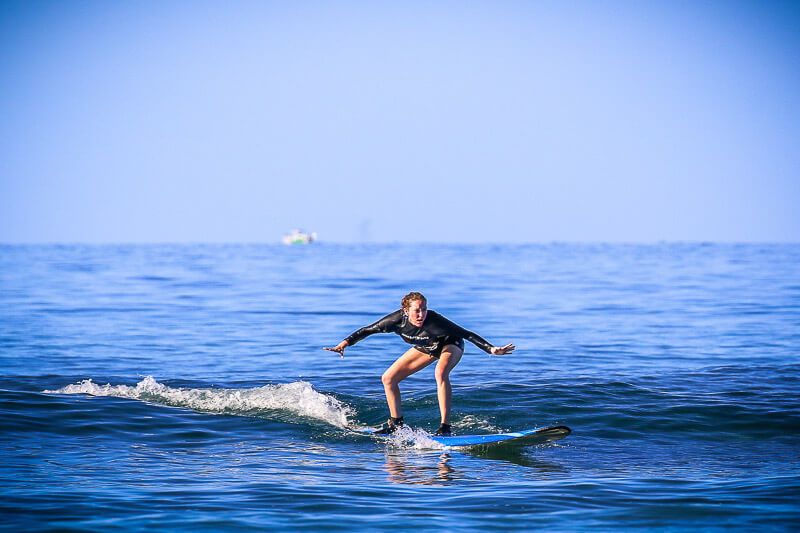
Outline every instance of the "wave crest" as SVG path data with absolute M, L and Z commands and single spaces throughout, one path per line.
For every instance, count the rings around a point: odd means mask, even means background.
M 135 386 L 106 384 L 99 385 L 88 379 L 76 384 L 71 384 L 57 390 L 46 390 L 45 393 L 64 394 L 86 394 L 94 396 L 108 396 L 132 399 L 176 407 L 182 407 L 204 412 L 227 414 L 245 414 L 256 415 L 264 411 L 287 411 L 295 415 L 320 420 L 335 426 L 344 428 L 349 426 L 349 418 L 353 413 L 352 409 L 335 398 L 315 390 L 310 383 L 302 381 L 285 384 L 271 385 L 248 389 L 175 388 L 160 383 L 151 376 L 147 376 Z

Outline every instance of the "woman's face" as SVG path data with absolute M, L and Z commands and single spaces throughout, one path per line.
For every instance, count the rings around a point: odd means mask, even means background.
M 412 300 L 409 305 L 406 311 L 409 321 L 413 325 L 417 327 L 421 327 L 425 320 L 427 313 L 426 303 L 420 300 Z

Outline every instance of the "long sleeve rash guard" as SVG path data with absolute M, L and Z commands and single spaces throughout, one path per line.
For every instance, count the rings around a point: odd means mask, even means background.
M 492 345 L 480 336 L 463 328 L 436 312 L 429 310 L 422 326 L 417 327 L 410 323 L 406 315 L 400 309 L 367 326 L 361 328 L 354 332 L 345 339 L 351 346 L 370 335 L 378 333 L 396 333 L 406 342 L 424 353 L 437 356 L 446 344 L 463 344 L 462 339 L 468 340 L 487 353 L 491 354 Z

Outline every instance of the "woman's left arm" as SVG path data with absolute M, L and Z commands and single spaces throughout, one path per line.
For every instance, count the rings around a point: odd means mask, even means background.
M 448 330 L 452 331 L 454 335 L 464 338 L 477 346 L 490 355 L 505 355 L 513 352 L 515 348 L 514 344 L 510 343 L 501 347 L 494 346 L 479 335 L 460 326 L 451 321 L 442 315 L 438 315 L 443 324 Z
M 490 353 L 493 355 L 503 355 L 511 353 L 515 350 L 515 346 L 512 342 L 506 345 L 501 347 L 492 347 Z

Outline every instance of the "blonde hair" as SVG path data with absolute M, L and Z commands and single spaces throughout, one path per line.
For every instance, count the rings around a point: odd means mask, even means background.
M 422 293 L 418 292 L 410 292 L 402 298 L 401 304 L 403 310 L 407 310 L 410 306 L 411 302 L 417 300 L 421 301 L 423 303 L 427 304 L 427 299 Z

